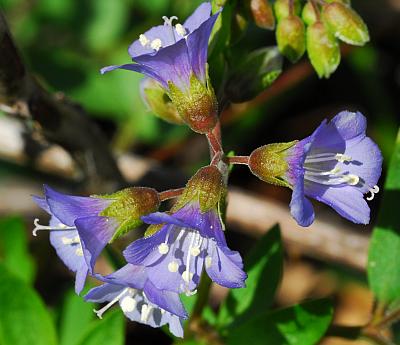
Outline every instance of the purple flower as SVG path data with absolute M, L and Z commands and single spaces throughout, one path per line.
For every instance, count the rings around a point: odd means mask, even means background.
M 378 147 L 366 134 L 366 118 L 360 113 L 344 111 L 335 116 L 329 123 L 325 119 L 312 135 L 298 142 L 286 151 L 286 159 L 288 166 L 285 178 L 293 189 L 292 199 L 290 204 L 291 214 L 301 226 L 308 226 L 314 221 L 314 211 L 311 203 L 306 197 L 310 197 L 325 203 L 333 208 L 342 216 L 355 223 L 368 224 L 370 219 L 370 208 L 362 196 L 366 193 L 371 193 L 367 200 L 371 200 L 380 189 L 376 185 L 381 174 L 382 156 Z
M 90 269 L 86 261 L 84 256 L 82 239 L 79 234 L 74 223 L 75 219 L 79 216 L 86 216 L 94 213 L 98 213 L 109 205 L 110 200 L 68 196 L 59 193 L 45 186 L 45 198 L 34 196 L 33 199 L 41 208 L 51 215 L 50 224 L 46 226 L 38 224 L 38 219 L 35 219 L 35 228 L 33 233 L 36 237 L 36 232 L 40 230 L 50 230 L 50 243 L 56 250 L 57 254 L 67 267 L 71 270 L 76 273 L 75 288 L 76 293 L 79 294 L 83 289 L 87 274 Z
M 157 289 L 174 291 L 178 293 L 185 292 L 188 296 L 195 293 L 204 266 L 211 279 L 220 285 L 231 288 L 244 287 L 247 276 L 242 270 L 243 264 L 239 253 L 230 250 L 227 246 L 218 212 L 215 208 L 202 213 L 198 202 L 190 202 L 171 215 L 157 212 L 143 217 L 144 222 L 151 224 L 164 224 L 160 230 L 152 236 L 140 239 L 132 243 L 124 252 L 126 260 L 135 265 L 142 265 L 147 267 L 149 279 Z
M 155 287 L 148 278 L 146 268 L 128 264 L 117 271 L 105 277 L 98 275 L 96 277 L 106 283 L 98 287 L 91 289 L 85 297 L 86 301 L 101 303 L 104 302 L 109 302 L 107 305 L 95 312 L 99 318 L 102 318 L 103 313 L 113 305 L 118 302 L 123 312 L 130 320 L 145 324 L 154 327 L 160 327 L 168 323 L 171 333 L 178 337 L 183 337 L 182 319 L 187 319 L 187 314 L 181 301 L 178 294 L 173 292 L 160 290 Z
M 59 193 L 45 186 L 45 199 L 35 198 L 37 203 L 57 220 L 48 226 L 44 226 L 37 224 L 37 220 L 35 220 L 36 227 L 33 233 L 36 234 L 36 231 L 45 229 L 61 231 L 70 230 L 77 231 L 77 235 L 74 239 L 79 242 L 90 273 L 93 273 L 94 268 L 97 258 L 106 245 L 117 236 L 121 235 L 142 223 L 140 216 L 153 212 L 158 208 L 159 204 L 158 194 L 155 190 L 148 188 L 137 187 L 125 189 L 110 195 L 95 197 L 88 197 L 72 196 Z M 70 246 L 69 241 L 66 241 L 66 245 Z
M 134 41 L 128 49 L 129 54 L 135 63 L 106 67 L 101 70 L 102 74 L 119 68 L 139 72 L 155 80 L 164 88 L 176 107 L 183 120 L 194 130 L 201 133 L 205 133 L 214 127 L 217 120 L 215 96 L 207 76 L 207 65 L 208 43 L 212 29 L 218 16 L 219 12 L 211 16 L 211 3 L 203 3 L 195 11 L 183 24 L 178 23 L 173 26 L 173 21 L 179 19 L 174 16 L 170 18 L 164 17 L 164 25 L 157 26 L 140 35 L 138 40 Z

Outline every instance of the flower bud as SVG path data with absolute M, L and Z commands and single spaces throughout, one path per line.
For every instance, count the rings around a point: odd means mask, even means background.
M 275 27 L 275 20 L 272 8 L 268 0 L 249 0 L 250 11 L 254 21 L 257 26 L 264 29 L 268 29 L 273 30 Z
M 209 80 L 204 84 L 193 75 L 190 79 L 190 89 L 188 92 L 184 92 L 172 83 L 169 83 L 169 96 L 176 107 L 180 116 L 187 125 L 194 131 L 203 134 L 207 133 L 214 128 L 217 122 L 218 118 L 217 112 L 218 108 L 216 97 L 213 89 Z
M 305 27 L 303 21 L 297 16 L 293 15 L 279 21 L 277 26 L 276 35 L 279 51 L 285 56 L 293 63 L 299 60 L 304 53 L 306 45 L 305 40 Z
M 132 187 L 121 190 L 115 193 L 101 196 L 102 198 L 116 200 L 100 213 L 100 216 L 111 217 L 116 218 L 120 224 L 113 237 L 111 242 L 133 229 L 139 226 L 143 223 L 141 217 L 147 214 L 154 212 L 159 208 L 160 200 L 157 191 L 151 188 L 141 187 Z
M 302 19 L 306 25 L 311 25 L 317 21 L 317 15 L 316 15 L 314 7 L 311 2 L 307 2 L 303 8 L 302 13 Z
M 333 2 L 322 7 L 322 17 L 328 28 L 334 35 L 344 42 L 349 44 L 362 46 L 369 41 L 369 35 L 367 26 L 359 15 L 352 9 L 342 3 L 337 2 Z
M 325 26 L 320 20 L 309 26 L 308 25 L 306 36 L 307 46 L 307 50 L 310 61 L 320 78 L 328 78 L 337 68 L 340 62 L 340 47 L 335 37 Z
M 249 167 L 252 173 L 260 179 L 268 183 L 281 186 L 290 187 L 283 177 L 284 177 L 289 167 L 286 158 L 287 150 L 295 145 L 297 141 L 286 143 L 279 143 L 266 145 L 258 148 L 252 152 L 249 158 Z
M 162 86 L 157 82 L 153 79 L 147 77 L 142 80 L 140 85 L 141 91 L 141 95 L 143 100 L 150 110 L 158 117 L 167 122 L 174 124 L 184 124 L 184 122 L 181 117 L 180 117 L 176 108 Z
M 274 7 L 275 15 L 278 21 L 288 17 L 291 13 L 290 12 L 290 0 L 276 0 L 274 4 Z M 299 1 L 300 0 L 294 0 L 293 5 L 293 13 L 291 14 L 298 15 L 299 15 L 301 10 L 301 5 Z
M 226 187 L 223 181 L 222 175 L 218 168 L 214 166 L 207 166 L 198 170 L 194 176 L 189 180 L 182 195 L 171 211 L 175 212 L 190 202 L 199 202 L 201 212 L 205 212 L 215 207 L 219 203 L 226 192 Z

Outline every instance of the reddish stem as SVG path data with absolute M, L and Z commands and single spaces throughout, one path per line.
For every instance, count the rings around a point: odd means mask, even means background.
M 211 149 L 213 152 L 212 156 L 219 152 L 223 152 L 222 146 L 220 141 L 216 136 L 214 132 L 208 132 L 206 135 Z
M 161 201 L 163 201 L 178 197 L 183 193 L 184 189 L 185 188 L 179 188 L 177 189 L 173 189 L 164 191 L 159 193 L 160 202 Z
M 228 157 L 228 160 L 229 164 L 241 164 L 248 165 L 249 163 L 249 156 L 231 156 L 233 157 Z

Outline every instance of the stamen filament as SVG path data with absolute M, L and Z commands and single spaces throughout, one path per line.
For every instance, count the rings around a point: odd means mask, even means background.
M 123 295 L 128 291 L 128 288 L 125 288 L 124 290 L 111 301 L 106 305 L 102 308 L 98 310 L 94 309 L 93 310 L 100 319 L 102 319 L 102 315 L 116 303 L 120 300 Z

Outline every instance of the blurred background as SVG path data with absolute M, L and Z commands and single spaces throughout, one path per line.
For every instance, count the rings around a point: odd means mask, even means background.
M 98 70 L 107 65 L 129 63 L 127 48 L 130 43 L 151 26 L 161 23 L 161 17 L 176 15 L 182 21 L 202 2 L 197 0 L 0 0 L 0 7 L 7 19 L 10 29 L 28 70 L 35 75 L 44 88 L 84 109 L 99 127 L 125 178 L 132 184 L 145 184 L 161 190 L 180 187 L 195 170 L 208 162 L 208 147 L 204 137 L 191 133 L 187 127 L 169 125 L 156 118 L 146 107 L 140 98 L 139 83 L 142 76 L 134 73 L 118 71 L 102 76 Z M 400 121 L 400 0 L 353 0 L 352 5 L 364 19 L 370 30 L 371 42 L 362 48 L 343 46 L 341 67 L 327 80 L 319 80 L 306 58 L 292 66 L 286 59 L 282 74 L 271 87 L 249 102 L 229 105 L 221 115 L 223 144 L 227 152 L 232 150 L 239 155 L 246 155 L 259 146 L 268 143 L 300 139 L 310 134 L 324 118 L 331 118 L 341 110 L 360 110 L 368 119 L 368 135 L 378 143 L 385 157 L 382 185 Z M 84 303 L 73 294 L 73 277 L 57 258 L 46 233 L 32 238 L 33 219 L 39 216 L 44 224 L 47 216 L 33 204 L 30 195 L 41 194 L 42 183 L 72 194 L 105 192 L 105 185 L 98 181 L 85 179 L 70 154 L 59 146 L 35 136 L 36 123 L 0 112 L 0 258 L 11 271 L 34 287 L 38 295 L 34 296 L 52 316 L 46 322 L 55 324 L 61 345 L 88 344 L 94 339 L 107 337 L 99 329 L 100 321 L 94 320 L 93 305 Z M 327 206 L 315 204 L 318 221 L 308 230 L 299 229 L 288 213 L 290 191 L 268 185 L 251 176 L 245 167 L 235 167 L 231 176 L 232 190 L 228 212 L 228 241 L 244 255 L 258 237 L 278 221 L 281 225 L 285 248 L 285 272 L 276 300 L 276 306 L 286 306 L 311 297 L 334 296 L 337 307 L 334 320 L 345 325 L 360 325 L 367 322 L 372 308 L 372 296 L 367 287 L 365 269 L 370 226 L 357 226 L 343 220 Z M 113 335 L 116 344 L 167 344 L 172 342 L 163 332 L 129 322 L 125 323 L 119 312 L 114 312 L 106 321 L 108 335 Z M 274 34 L 250 23 L 240 46 L 241 52 L 276 44 Z M 212 292 L 212 305 L 216 309 L 227 292 L 215 286 Z M 371 204 L 373 226 L 380 203 L 379 193 Z M 333 338 L 326 338 L 324 345 L 356 344 Z M 133 239 L 136 233 L 117 243 L 116 248 L 122 248 Z M 103 270 L 112 270 L 104 259 Z

